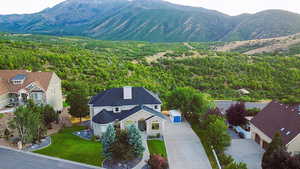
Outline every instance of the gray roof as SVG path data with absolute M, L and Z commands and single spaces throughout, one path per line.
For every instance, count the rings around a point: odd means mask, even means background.
M 146 89 L 142 87 L 132 87 L 132 99 L 123 99 L 123 88 L 113 88 L 105 91 L 91 98 L 90 102 L 89 103 L 96 107 L 99 106 L 115 106 L 132 105 L 136 105 L 155 104 L 160 104 L 162 103 L 158 96 Z
M 129 110 L 124 110 L 118 113 L 114 113 L 113 111 L 107 111 L 106 109 L 102 110 L 102 111 L 92 118 L 92 121 L 99 124 L 107 124 L 115 121 L 118 120 L 120 121 L 138 112 L 141 110 L 147 111 L 148 112 L 155 116 L 159 117 L 163 119 L 165 119 L 165 117 L 162 113 L 148 107 L 143 105 L 139 105 Z M 151 117 L 153 117 L 152 115 Z

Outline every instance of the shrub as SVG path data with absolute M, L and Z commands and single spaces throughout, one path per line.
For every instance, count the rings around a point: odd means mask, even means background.
M 6 128 L 4 132 L 4 137 L 7 141 L 9 139 L 10 135 L 10 131 Z
M 107 128 L 105 133 L 104 133 L 102 137 L 101 142 L 103 146 L 103 152 L 105 157 L 110 159 L 112 155 L 110 151 L 110 149 L 111 145 L 115 142 L 116 138 L 116 133 L 114 127 L 110 124 Z
M 143 145 L 142 138 L 140 132 L 135 125 L 131 125 L 130 127 L 129 125 L 128 132 L 128 142 L 133 148 L 134 154 L 135 152 L 136 157 L 142 156 L 144 151 L 145 151 L 145 147 Z
M 169 168 L 168 161 L 164 158 L 159 155 L 150 155 L 150 158 L 147 163 L 148 163 L 148 164 L 151 168 L 152 169 L 167 169 Z
M 239 163 L 233 162 L 231 163 L 225 167 L 223 168 L 226 169 L 247 169 L 247 165 L 244 163 Z

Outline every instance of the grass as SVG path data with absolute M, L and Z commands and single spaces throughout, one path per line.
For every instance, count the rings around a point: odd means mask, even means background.
M 1 120 L 4 116 L 4 114 L 0 114 L 0 118 Z
M 166 158 L 167 158 L 167 154 L 164 141 L 158 140 L 149 140 L 147 141 L 148 147 L 150 154 L 154 154 L 161 155 Z
M 95 142 L 82 139 L 79 137 L 72 134 L 75 131 L 79 131 L 85 129 L 85 127 L 78 126 L 74 126 L 76 127 L 67 128 L 51 136 L 52 142 L 52 144 L 48 147 L 34 152 L 41 154 L 60 158 L 64 159 L 92 165 L 98 166 L 102 165 L 104 158 L 102 155 L 102 146 L 99 142 Z
M 192 128 L 196 134 L 197 134 L 200 139 L 205 150 L 211 165 L 213 169 L 218 169 L 218 166 L 214 156 L 211 148 L 209 143 L 207 142 L 206 138 L 207 138 L 206 136 L 206 132 L 198 127 L 198 125 L 192 124 Z

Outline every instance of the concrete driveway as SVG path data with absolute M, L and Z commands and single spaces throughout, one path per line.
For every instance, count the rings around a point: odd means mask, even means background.
M 101 168 L 83 164 L 69 161 L 51 157 L 43 156 L 36 154 L 19 151 L 8 149 L 9 148 L 0 147 L 0 169 L 103 169 Z
M 250 139 L 232 139 L 232 141 L 231 146 L 227 149 L 225 153 L 230 155 L 238 162 L 242 162 L 247 164 L 248 169 L 261 169 L 261 162 L 264 151 L 254 140 Z
M 211 169 L 211 166 L 207 156 L 201 142 L 188 123 L 175 124 L 171 124 L 168 120 L 166 123 L 164 136 L 167 150 L 170 169 Z

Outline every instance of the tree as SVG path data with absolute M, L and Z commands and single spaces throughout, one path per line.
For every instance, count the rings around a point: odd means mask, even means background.
M 118 131 L 117 134 L 116 141 L 110 146 L 109 151 L 111 154 L 112 160 L 117 162 L 129 160 L 132 160 L 136 158 L 135 153 L 133 147 L 133 146 L 128 143 L 128 132 L 125 130 L 121 131 Z
M 75 82 L 71 84 L 71 89 L 70 93 L 67 97 L 67 101 L 70 105 L 70 114 L 75 117 L 79 117 L 80 118 L 80 122 L 82 121 L 82 117 L 84 117 L 88 115 L 89 114 L 88 101 L 88 86 L 86 83 L 82 82 Z
M 15 117 L 8 123 L 10 123 L 10 127 L 13 128 L 17 129 L 20 139 L 23 144 L 31 142 L 40 141 L 40 140 L 45 133 L 45 129 L 40 109 L 39 107 L 34 105 L 30 100 L 28 105 L 18 107 L 15 112 L 14 111 Z
M 58 113 L 56 112 L 55 111 L 50 105 L 45 105 L 47 106 L 43 106 L 43 110 L 42 110 L 45 127 L 46 125 L 48 129 L 51 129 L 52 128 L 51 123 L 55 121 L 58 121 Z
M 168 107 L 172 109 L 178 109 L 182 112 L 184 117 L 188 120 L 194 119 L 199 117 L 199 115 L 204 113 L 208 111 L 210 108 L 214 107 L 214 103 L 210 101 L 212 100 L 209 95 L 205 94 L 204 94 L 193 88 L 187 87 L 183 87 L 185 88 L 177 88 L 168 94 L 167 98 L 168 102 Z M 192 115 L 197 115 L 195 116 Z
M 265 169 L 274 169 L 272 168 L 281 169 L 291 169 L 287 167 L 290 166 L 296 165 L 298 160 L 296 157 L 294 158 L 288 153 L 285 146 L 282 141 L 280 133 L 276 133 L 273 138 L 266 151 L 263 156 L 262 163 L 262 168 Z
M 220 153 L 224 151 L 226 147 L 227 147 L 230 145 L 231 139 L 227 131 L 227 126 L 224 119 L 219 117 L 215 115 L 209 115 L 208 120 L 209 118 L 210 124 L 209 122 L 206 130 L 207 132 L 207 139 L 209 143 L 213 146 L 216 151 Z
M 230 108 L 225 112 L 227 112 L 226 116 L 228 121 L 231 125 L 237 126 L 241 125 L 245 125 L 247 121 L 245 118 L 246 114 L 246 110 L 245 103 L 241 102 L 239 102 L 235 104 L 230 106 Z
M 152 169 L 167 169 L 169 168 L 168 161 L 164 158 L 159 155 L 150 155 L 150 158 L 147 163 L 148 163 L 148 164 L 151 168 Z
M 128 143 L 132 146 L 133 146 L 134 151 L 137 158 L 138 157 L 143 156 L 143 152 L 145 151 L 145 147 L 143 145 L 142 138 L 140 132 L 135 125 L 130 125 L 128 129 Z
M 225 169 L 247 169 L 247 165 L 244 163 L 239 163 L 233 162 L 228 165 L 223 168 Z
M 115 142 L 116 138 L 116 133 L 114 128 L 112 124 L 110 124 L 107 128 L 106 132 L 102 135 L 101 142 L 103 146 L 103 152 L 105 157 L 110 159 L 112 154 L 111 153 L 109 150 L 112 144 Z

